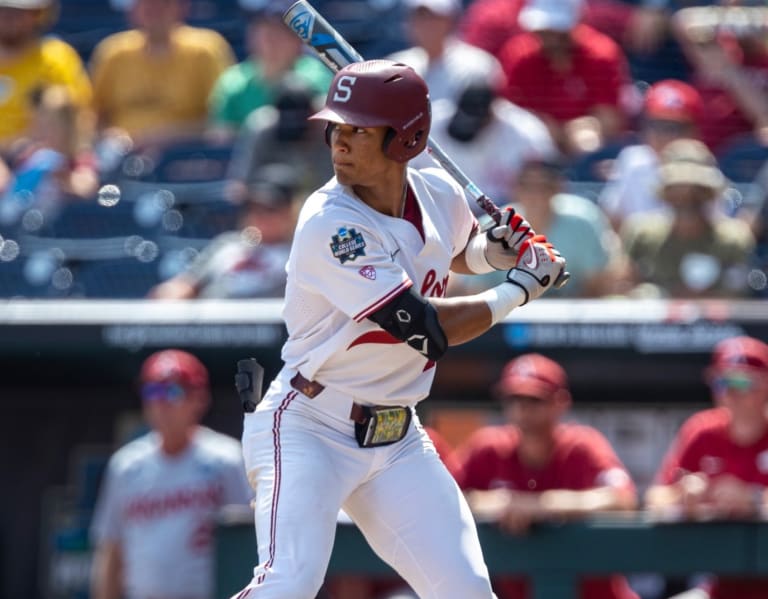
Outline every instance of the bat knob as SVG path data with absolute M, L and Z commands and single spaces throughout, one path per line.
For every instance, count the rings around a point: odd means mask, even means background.
M 570 278 L 570 273 L 566 271 L 561 270 L 554 282 L 553 286 L 559 289 L 565 286 Z

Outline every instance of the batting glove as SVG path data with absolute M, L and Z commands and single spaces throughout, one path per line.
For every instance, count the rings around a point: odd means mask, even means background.
M 507 281 L 521 288 L 526 296 L 524 304 L 539 297 L 557 282 L 560 287 L 567 279 L 568 275 L 565 271 L 566 261 L 561 255 L 544 236 L 540 235 L 525 240 L 520 247 L 520 251 L 516 266 L 507 273 Z
M 525 241 L 534 237 L 535 233 L 530 224 L 509 206 L 502 213 L 500 223 L 487 231 L 487 241 L 485 255 L 488 264 L 497 270 L 507 270 L 516 266 L 522 245 Z

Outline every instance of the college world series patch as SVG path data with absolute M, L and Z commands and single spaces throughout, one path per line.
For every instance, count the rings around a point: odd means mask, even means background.
M 354 261 L 357 257 L 365 255 L 365 251 L 366 243 L 361 233 L 359 233 L 353 228 L 340 227 L 337 234 L 332 236 L 332 240 L 330 246 L 333 256 L 339 260 L 342 265 L 348 261 Z

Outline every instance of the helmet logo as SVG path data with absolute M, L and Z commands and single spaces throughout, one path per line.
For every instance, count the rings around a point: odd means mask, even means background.
M 334 102 L 346 103 L 351 99 L 352 91 L 352 87 L 358 78 L 354 76 L 344 75 L 338 78 L 335 92 L 333 98 Z

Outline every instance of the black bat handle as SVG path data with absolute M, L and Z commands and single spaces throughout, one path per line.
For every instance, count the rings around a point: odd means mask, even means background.
M 237 372 L 235 376 L 235 385 L 240 398 L 244 412 L 254 412 L 261 398 L 263 382 L 263 367 L 259 364 L 255 358 L 241 359 L 237 363 Z

